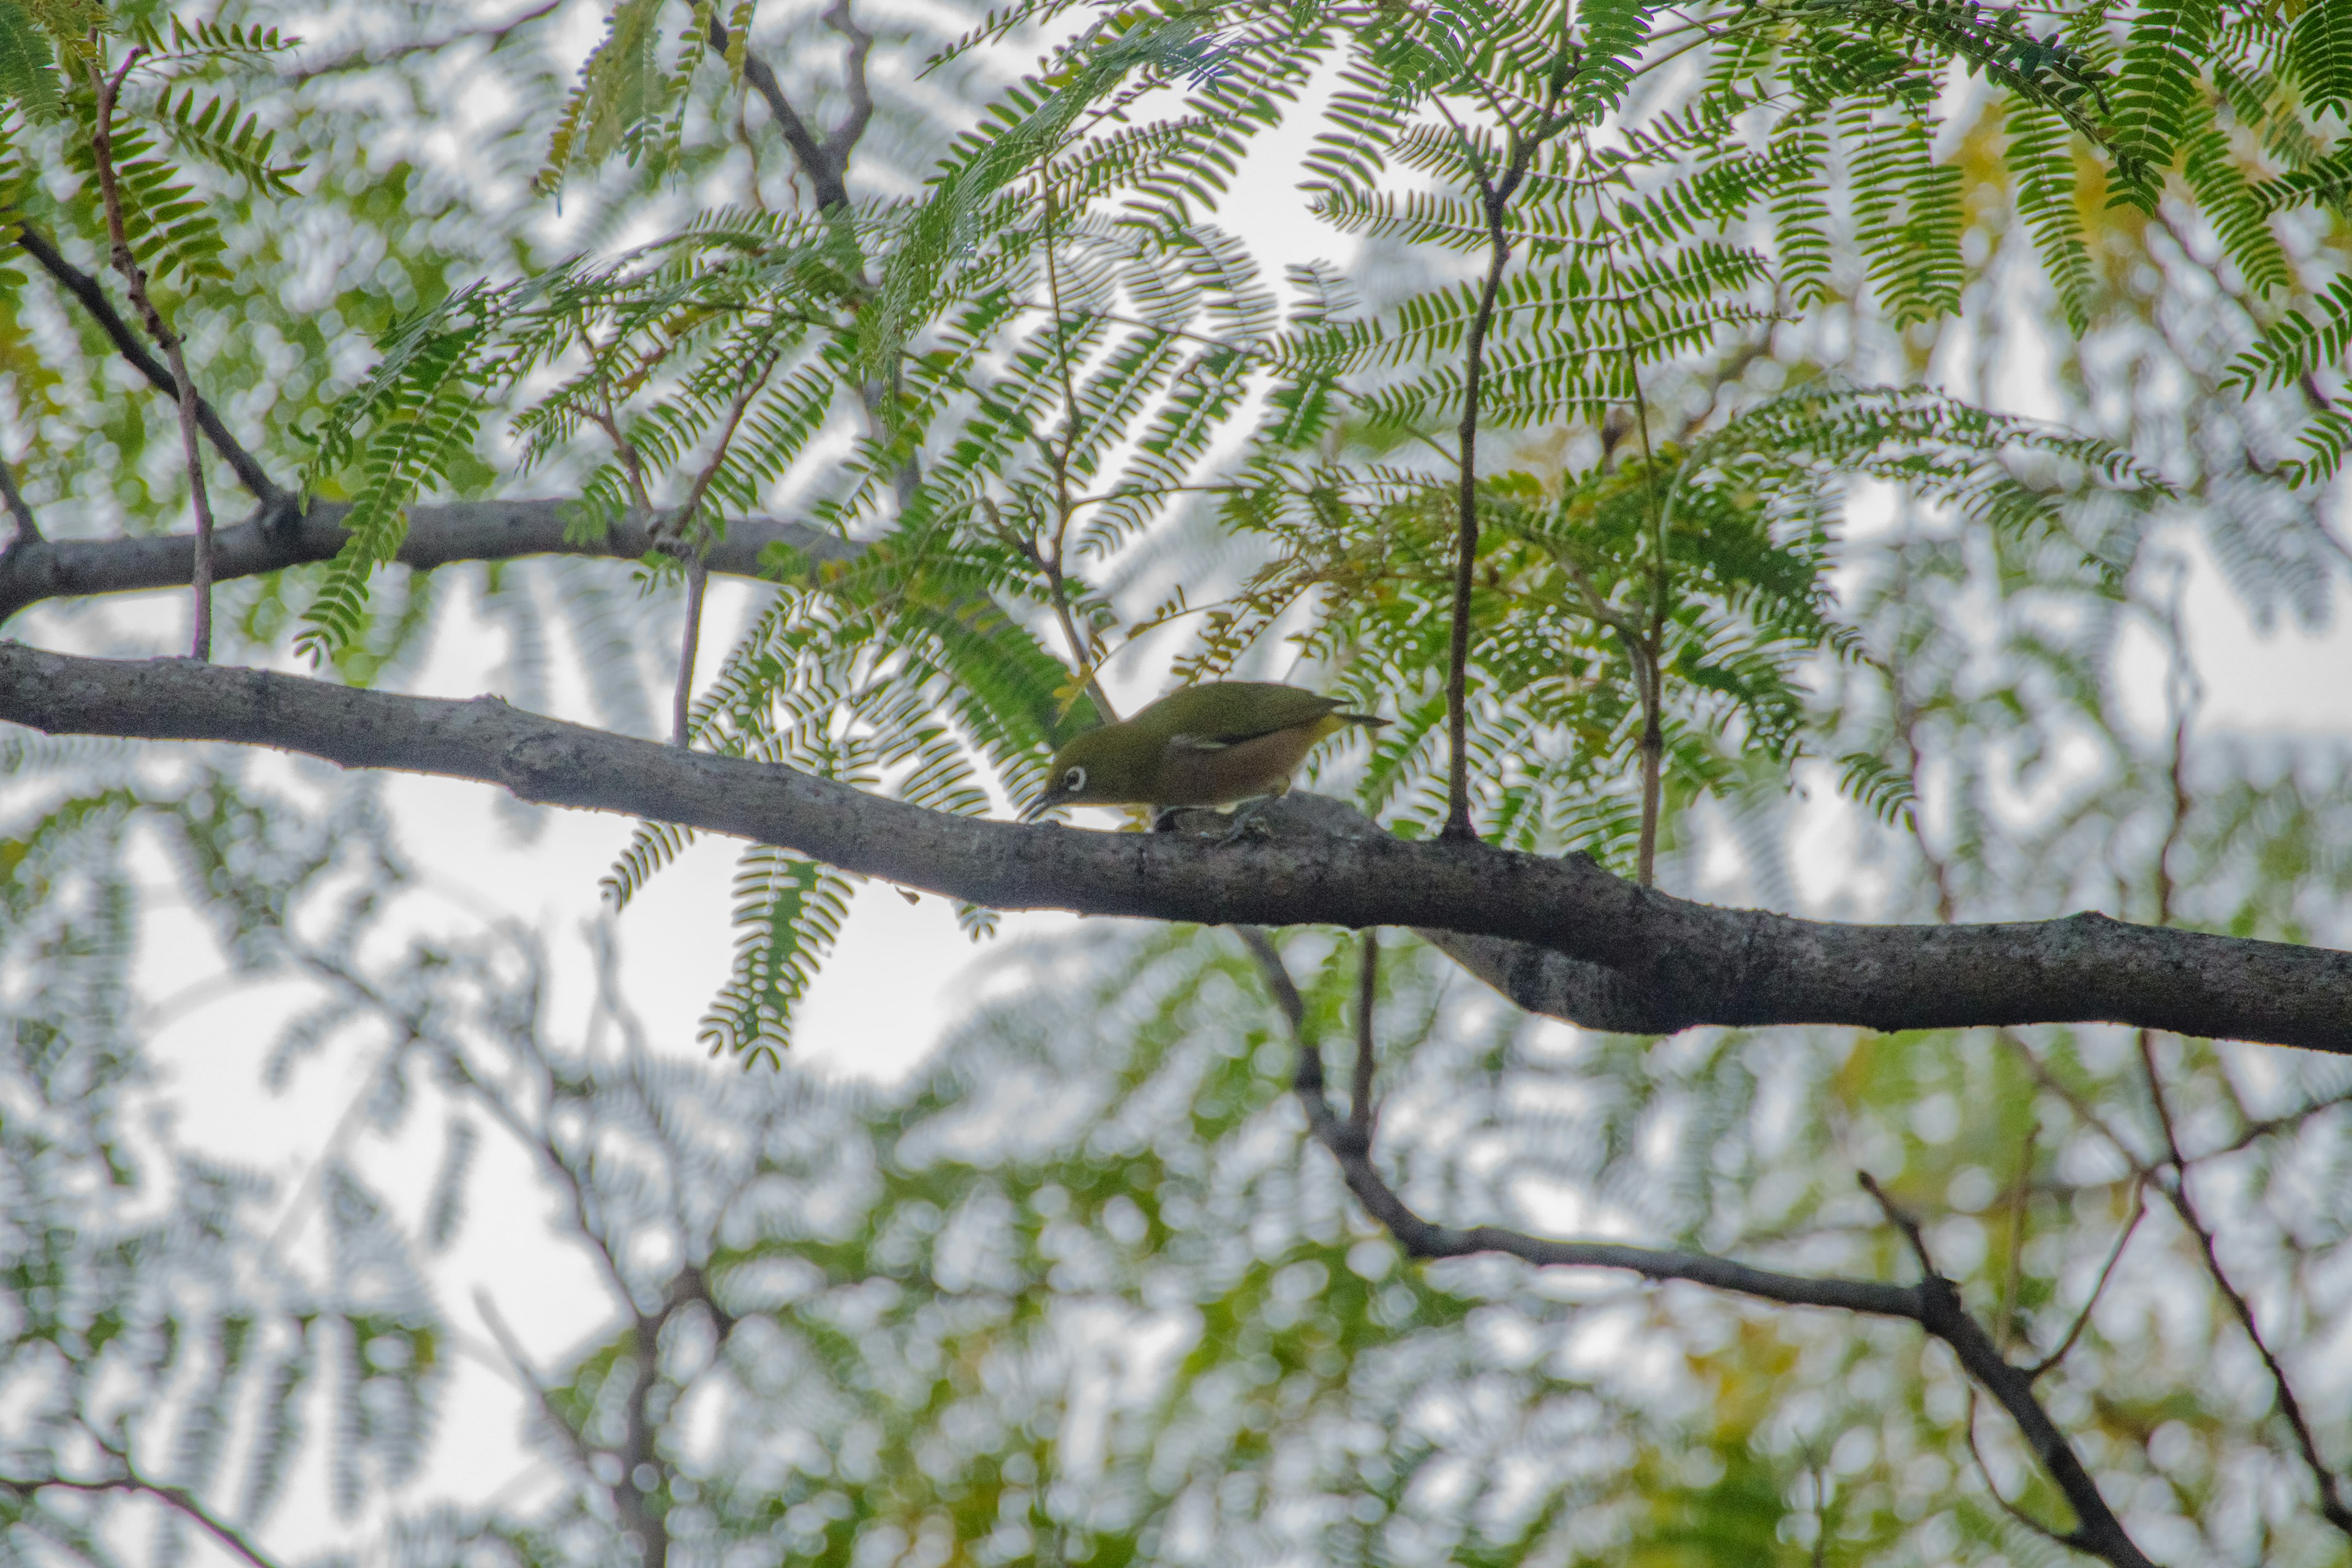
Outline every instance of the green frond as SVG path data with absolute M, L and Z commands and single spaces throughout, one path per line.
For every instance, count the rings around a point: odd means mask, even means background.
M 1830 290 L 1832 217 L 1828 192 L 1828 135 L 1818 124 L 1808 122 L 1790 128 L 1784 142 L 1801 170 L 1773 196 L 1770 211 L 1779 276 L 1790 305 L 1802 310 L 1827 299 Z
M 2263 215 L 2273 214 L 2312 204 L 2328 205 L 2341 209 L 2352 201 L 2352 145 L 2340 151 L 2311 160 L 2303 166 L 2252 185 L 2254 200 Z
M 674 74 L 664 70 L 659 58 L 660 14 L 667 0 L 620 0 L 606 16 L 605 34 L 582 67 L 581 83 L 569 99 L 551 139 L 548 153 L 537 182 L 541 190 L 555 189 L 572 167 L 600 163 L 616 152 L 625 152 L 633 163 L 646 151 L 662 118 L 670 110 L 675 87 Z
M 111 148 L 125 232 L 135 259 L 154 282 L 179 280 L 184 288 L 224 279 L 229 275 L 220 258 L 226 246 L 209 205 L 174 164 L 157 151 L 144 126 L 118 118 L 112 128 Z M 68 142 L 68 157 L 73 167 L 94 185 L 97 178 L 94 152 L 86 137 L 76 136 Z M 89 101 L 85 92 L 75 96 L 86 109 Z
M 1890 122 L 1865 103 L 1856 103 L 1840 113 L 1840 132 L 1852 149 L 1856 237 L 1870 279 L 1896 324 L 1929 320 L 1958 310 L 1964 268 L 1958 248 L 1962 225 L 1959 170 L 1933 159 L 1929 124 L 1923 114 L 1897 110 Z
M 256 191 L 286 197 L 296 194 L 289 177 L 301 171 L 300 163 L 273 163 L 271 158 L 276 132 L 259 130 L 257 117 L 249 113 L 239 123 L 237 105 L 226 96 L 205 99 L 200 107 L 194 89 L 189 87 L 175 93 L 168 86 L 149 111 L 152 120 L 182 151 L 247 181 Z
M 2340 365 L 2352 343 L 2352 272 L 2347 272 L 2306 307 L 2284 316 L 2263 331 L 2253 344 L 2231 364 L 2221 383 L 2223 389 L 2250 391 L 2290 384 L 2324 367 Z
M 247 61 L 289 52 L 299 47 L 302 40 L 272 26 L 206 20 L 187 20 L 174 13 L 170 18 L 169 38 L 152 51 L 160 61 L 200 60 L 204 61 L 237 60 Z
M 2291 289 L 2294 278 L 2285 254 L 2269 224 L 2269 213 L 2234 157 L 2228 132 L 2216 125 L 2192 135 L 2185 144 L 2183 164 L 2186 180 L 2252 293 L 2260 296 Z
M 1575 17 L 1582 31 L 1581 51 L 1569 95 L 1568 112 L 1580 121 L 1596 122 L 1617 106 L 1631 80 L 1631 71 L 1647 37 L 1653 6 L 1649 0 L 1579 0 Z
M 625 908 L 658 871 L 673 862 L 696 837 L 692 829 L 661 822 L 641 821 L 633 830 L 630 840 L 599 884 L 604 897 L 616 913 Z
M 15 105 L 29 121 L 43 121 L 58 118 L 64 107 L 64 95 L 50 37 L 16 0 L 0 0 L 0 100 Z
M 2307 0 L 2291 32 L 2283 63 L 2286 74 L 2299 85 L 2307 109 L 2314 114 L 2333 112 L 2352 120 L 2352 15 L 2343 5 L 2323 0 Z
M 2094 280 L 2077 204 L 2072 138 L 2060 119 L 2035 105 L 2013 101 L 2003 109 L 2007 162 L 2017 211 L 2032 237 L 2070 330 L 2079 335 L 2089 328 L 2088 300 Z
M 763 1058 L 777 1066 L 781 1050 L 789 1048 L 793 1009 L 806 993 L 845 918 L 852 888 L 845 875 L 772 846 L 752 844 L 742 853 L 735 882 L 736 950 L 731 974 L 702 1020 L 699 1035 L 714 1054 L 742 1055 L 747 1068 Z
M 447 481 L 459 460 L 472 452 L 487 390 L 479 359 L 499 312 L 531 293 L 529 288 L 509 290 L 467 289 L 394 331 L 370 377 L 334 405 L 317 437 L 317 453 L 307 484 L 349 465 L 354 468 L 352 509 L 343 521 L 349 535 L 304 617 L 307 626 L 297 646 L 315 661 L 340 654 L 361 633 L 373 571 L 395 558 L 406 531 L 406 507 L 421 489 Z M 367 433 L 362 446 L 355 434 L 362 426 Z
M 1841 791 L 1884 824 L 1909 827 L 1916 802 L 1915 784 L 1909 773 L 1869 752 L 1853 752 L 1839 757 Z
M 2352 452 L 2352 415 L 2340 408 L 2328 408 L 2317 415 L 2303 432 L 2299 443 L 2307 456 L 2285 467 L 2290 482 L 2299 486 L 2325 483 L 2334 479 L 2345 468 L 2347 452 Z
M 2203 68 L 2219 20 L 2219 0 L 2150 0 L 2133 13 L 2112 95 L 2112 144 L 2117 162 L 2111 201 L 2153 213 L 2164 174 L 2171 167 L 2179 146 L 2192 132 Z

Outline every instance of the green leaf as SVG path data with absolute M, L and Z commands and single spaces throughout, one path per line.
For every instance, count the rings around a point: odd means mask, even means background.
M 27 118 L 40 122 L 56 119 L 63 110 L 63 96 L 55 55 L 48 37 L 17 0 L 0 0 L 0 99 L 15 103 Z

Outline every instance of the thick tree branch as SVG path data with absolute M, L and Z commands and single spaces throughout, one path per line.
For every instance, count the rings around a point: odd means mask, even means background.
M 566 554 L 635 560 L 658 544 L 658 531 L 640 516 L 619 521 L 603 542 L 578 544 L 565 538 L 565 500 L 523 500 L 414 507 L 398 562 L 420 571 L 467 561 L 501 560 L 537 554 Z M 0 556 L 0 622 L 35 603 L 52 598 L 184 586 L 191 581 L 194 542 L 188 534 L 131 538 L 33 542 Z M 265 517 L 221 530 L 215 539 L 215 578 L 223 581 L 332 559 L 345 542 L 345 503 L 312 502 L 299 516 L 275 526 Z M 788 546 L 814 563 L 853 559 L 858 548 L 806 524 L 755 517 L 733 521 L 705 558 L 708 571 L 740 576 L 761 576 L 759 556 L 771 542 Z
M 76 658 L 0 642 L 0 718 L 52 732 L 234 742 L 302 752 L 351 767 L 387 767 L 492 783 L 530 802 L 627 814 L 776 845 L 857 874 L 990 906 L 1222 923 L 1412 926 L 1528 942 L 1619 973 L 1659 1031 L 1699 1025 L 1831 1024 L 1895 1029 L 2095 1020 L 2352 1054 L 2352 952 L 2125 924 L 2091 912 L 2046 921 L 1921 927 L 1843 924 L 1707 906 L 1633 887 L 1583 857 L 1551 859 L 1473 844 L 1321 837 L 1213 847 L 1181 834 L 1110 834 L 993 822 L 930 811 L 779 766 L 693 752 L 534 716 L 490 698 L 457 701 L 352 689 L 267 671 Z
M 2032 1394 L 2031 1373 L 2010 1363 L 1960 1302 L 1957 1288 L 1929 1265 L 1916 1226 L 1864 1178 L 1922 1258 L 1924 1277 L 1916 1286 L 1786 1274 L 1704 1255 L 1599 1242 L 1559 1241 L 1486 1226 L 1461 1229 L 1433 1224 L 1416 1214 L 1387 1183 L 1372 1162 L 1370 1133 L 1353 1118 L 1342 1121 L 1328 1101 L 1320 1051 L 1306 1032 L 1303 1003 L 1277 952 L 1262 930 L 1241 931 L 1291 1029 L 1299 1052 L 1293 1087 L 1314 1135 L 1336 1158 L 1352 1193 L 1412 1258 L 1431 1260 L 1496 1252 L 1541 1267 L 1598 1268 L 1630 1271 L 1648 1279 L 1689 1281 L 1785 1305 L 1827 1307 L 1911 1321 L 1951 1349 L 1969 1376 L 2002 1404 L 2081 1521 L 2074 1531 L 2055 1539 L 2121 1568 L 2154 1568 L 2124 1530 L 2067 1441 Z

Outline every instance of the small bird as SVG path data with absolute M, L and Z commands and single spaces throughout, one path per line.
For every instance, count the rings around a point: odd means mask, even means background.
M 1353 723 L 1379 727 L 1389 721 L 1366 714 L 1338 711 L 1340 700 L 1276 682 L 1213 681 L 1181 689 L 1145 708 L 1129 720 L 1101 726 L 1074 737 L 1053 758 L 1046 785 L 1022 814 L 1027 822 L 1061 805 L 1143 805 L 1161 810 L 1182 806 L 1212 806 L 1286 792 L 1292 773 L 1317 742 Z

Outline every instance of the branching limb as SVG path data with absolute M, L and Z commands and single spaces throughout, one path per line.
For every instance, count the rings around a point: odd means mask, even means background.
M 837 0 L 823 19 L 850 40 L 845 70 L 851 104 L 850 114 L 821 142 L 786 94 L 773 70 L 761 56 L 746 48 L 743 58 L 743 77 L 764 101 L 801 169 L 808 178 L 820 212 L 846 208 L 849 199 L 845 179 L 847 161 L 873 110 L 865 74 L 872 39 L 851 22 L 845 0 Z M 711 48 L 724 54 L 731 37 L 725 24 L 713 15 L 707 33 Z
M 2285 1370 L 2268 1342 L 2244 1293 L 2232 1282 L 2220 1260 L 2213 1229 L 2201 1216 L 2188 1188 L 2189 1168 L 2179 1145 L 2176 1125 L 2156 1066 L 2150 1031 L 2137 1031 L 2139 1056 L 2164 1141 L 2171 1179 L 2155 1178 L 2156 1186 L 2196 1243 L 2205 1269 L 2261 1360 L 2272 1382 L 2277 1405 L 2293 1436 L 2300 1456 L 2316 1488 L 2321 1516 L 2341 1532 L 2352 1537 L 2352 1504 L 2347 1504 L 2339 1475 L 2323 1459 L 2314 1430 Z
M 26 1499 L 47 1488 L 89 1493 L 126 1493 L 152 1498 L 190 1520 L 251 1568 L 279 1568 L 248 1535 L 213 1511 L 188 1489 L 152 1480 L 135 1466 L 126 1445 L 118 1446 L 85 1426 L 91 1441 L 117 1466 L 114 1475 L 90 1479 L 52 1475 L 31 1477 L 0 1476 L 0 1489 Z
M 2073 1531 L 2058 1533 L 2002 1502 L 2015 1517 L 2054 1541 L 2115 1563 L 2147 1563 L 2105 1503 L 2095 1484 L 2032 1392 L 2034 1371 L 2011 1364 L 1962 1305 L 1957 1287 L 1936 1269 L 1919 1225 L 1864 1171 L 1857 1179 L 1906 1239 L 1924 1276 L 1917 1289 L 1921 1326 L 1948 1345 L 1970 1378 L 2003 1405 L 2049 1476 L 2073 1508 L 2079 1521 Z M 1976 1451 L 1972 1420 L 1969 1446 Z
M 157 390 L 179 402 L 180 385 L 170 369 L 145 348 L 109 300 L 96 278 L 73 266 L 47 237 L 19 218 L 15 242 L 84 307 L 119 353 Z M 292 498 L 271 479 L 257 459 L 235 439 L 210 404 L 199 396 L 194 401 L 194 418 L 200 430 L 249 492 L 262 504 L 266 521 L 289 506 Z
M 1538 1266 L 1623 1269 L 1654 1280 L 1685 1280 L 1786 1305 L 1828 1307 L 1912 1321 L 1952 1350 L 1967 1374 L 2009 1410 L 2031 1448 L 2082 1521 L 2060 1541 L 2120 1568 L 2154 1568 L 2115 1517 L 2069 1443 L 2035 1398 L 2027 1372 L 2010 1363 L 1961 1304 L 1955 1286 L 1934 1270 L 1916 1223 L 1890 1202 L 1866 1175 L 1861 1178 L 1922 1259 L 1923 1279 L 1916 1286 L 1784 1274 L 1708 1256 L 1603 1243 L 1551 1240 L 1488 1226 L 1457 1229 L 1430 1223 L 1410 1208 L 1374 1166 L 1369 1136 L 1336 1114 L 1327 1096 L 1320 1052 L 1305 1030 L 1303 1001 L 1271 941 L 1261 929 L 1243 928 L 1237 932 L 1256 961 L 1277 1005 L 1290 1023 L 1298 1052 L 1293 1087 L 1313 1133 L 1339 1162 L 1351 1192 L 1413 1258 L 1438 1259 L 1497 1251 Z
M 2068 1536 L 2031 1514 L 2004 1495 L 1994 1479 L 1979 1444 L 1976 1428 L 1979 1393 L 1972 1382 L 1969 1386 L 1963 1426 L 1966 1446 L 1973 1465 L 1989 1495 L 2010 1518 L 2032 1533 L 2060 1545 L 2071 1547 L 2075 1543 Z
M 581 1434 L 561 1415 L 519 1340 L 485 1289 L 478 1287 L 473 1294 L 477 1310 L 509 1364 L 513 1376 L 530 1394 L 543 1421 L 560 1437 L 580 1478 L 593 1479 L 592 1453 Z
M 1453 842 L 1476 839 L 1470 816 L 1466 739 L 1466 686 L 1473 591 L 1478 540 L 1476 444 L 1483 383 L 1485 342 L 1511 253 L 1510 238 L 1503 222 L 1509 200 L 1529 171 L 1538 143 L 1534 138 L 1512 135 L 1506 166 L 1492 179 L 1482 167 L 1477 174 L 1480 197 L 1489 233 L 1489 262 L 1465 344 L 1464 406 L 1457 431 L 1457 536 L 1447 684 L 1449 761 L 1447 816 L 1440 836 Z

